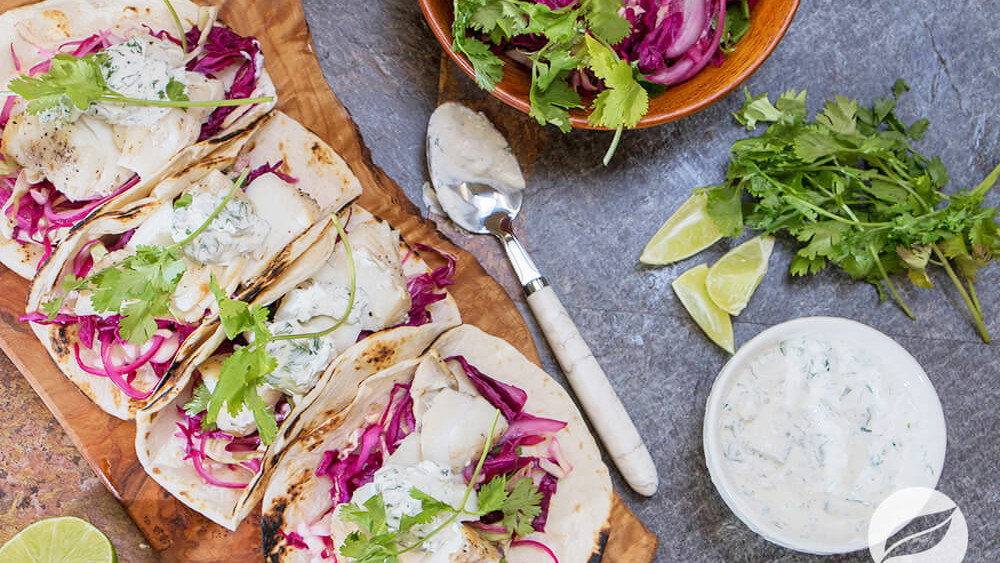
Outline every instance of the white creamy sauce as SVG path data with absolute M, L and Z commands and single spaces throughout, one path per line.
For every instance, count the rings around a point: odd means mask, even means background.
M 181 248 L 184 255 L 202 264 L 228 264 L 244 255 L 252 255 L 259 259 L 263 251 L 263 242 L 269 234 L 269 225 L 257 216 L 251 203 L 238 191 L 206 228 L 192 241 Z M 203 188 L 185 192 L 192 195 L 189 205 L 173 209 L 172 238 L 173 242 L 180 242 L 200 227 L 216 209 L 232 187 L 232 182 L 220 173 L 213 172 L 199 183 Z
M 188 75 L 182 64 L 183 52 L 174 44 L 143 35 L 112 46 L 103 51 L 101 71 L 106 83 L 111 90 L 126 97 L 148 100 L 168 100 L 166 89 L 171 80 L 186 85 Z M 100 102 L 89 108 L 88 112 L 116 125 L 152 125 L 172 110 L 167 108 Z
M 766 349 L 735 376 L 724 400 L 719 420 L 722 457 L 720 464 L 734 486 L 730 491 L 761 518 L 787 535 L 805 540 L 820 538 L 827 543 L 864 543 L 869 520 L 879 502 L 900 488 L 931 482 L 937 477 L 927 444 L 920 438 L 927 432 L 914 391 L 898 377 L 894 377 L 875 359 L 846 343 L 798 336 Z
M 431 116 L 428 126 L 428 158 L 431 170 L 432 182 L 435 187 L 455 186 L 465 181 L 487 183 L 508 194 L 525 189 L 525 182 L 516 158 L 505 138 L 482 113 L 476 112 L 458 103 L 448 102 L 438 107 Z M 451 190 L 437 189 L 436 193 L 437 199 L 445 211 L 467 205 Z
M 352 502 L 360 505 L 380 492 L 385 505 L 387 522 L 390 530 L 398 530 L 403 515 L 414 516 L 422 511 L 421 501 L 411 497 L 410 490 L 414 488 L 454 507 L 459 506 L 466 490 L 466 484 L 461 474 L 427 459 L 414 464 L 396 464 L 395 453 L 407 452 L 408 448 L 402 448 L 388 457 L 385 464 L 374 474 L 373 481 L 357 489 L 352 498 Z M 466 541 L 462 521 L 478 520 L 476 516 L 462 515 L 443 529 L 428 538 L 416 549 L 400 556 L 400 561 L 451 562 L 451 554 L 458 551 Z M 400 540 L 400 545 L 410 545 L 427 536 L 452 515 L 447 512 L 429 523 L 416 526 Z M 471 491 L 465 506 L 470 512 L 476 510 L 478 503 L 475 491 Z

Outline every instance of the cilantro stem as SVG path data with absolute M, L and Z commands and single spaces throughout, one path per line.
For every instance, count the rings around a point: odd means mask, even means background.
M 273 102 L 274 98 L 270 96 L 253 98 L 241 98 L 225 100 L 192 101 L 178 100 L 151 100 L 128 97 L 116 94 L 106 94 L 99 97 L 96 101 L 106 102 L 121 103 L 133 105 L 172 108 L 207 107 L 216 107 L 248 105 Z
M 188 53 L 188 45 L 182 23 L 179 16 L 170 0 L 163 0 L 169 12 L 177 27 L 183 52 Z
M 905 302 L 898 293 L 894 285 L 888 275 L 873 245 L 869 242 L 868 249 L 874 260 L 881 277 L 886 284 L 893 298 L 896 302 L 910 319 L 916 320 L 915 316 L 908 307 Z
M 616 128 L 615 134 L 609 147 L 602 160 L 604 166 L 608 166 L 615 153 L 620 141 L 624 129 L 624 125 L 620 125 Z
M 986 343 L 990 343 L 991 339 L 984 322 L 981 309 L 978 309 L 971 299 L 969 294 L 965 289 L 951 265 L 949 260 L 945 256 L 936 243 L 931 245 L 932 250 L 938 257 L 942 266 L 955 286 L 970 312 L 977 330 L 982 340 Z
M 345 311 L 341 317 L 330 327 L 324 330 L 310 333 L 279 335 L 272 336 L 271 341 L 313 338 L 323 337 L 339 328 L 348 320 L 354 304 L 356 293 L 356 271 L 352 249 L 345 232 L 336 215 L 331 214 L 331 219 L 341 238 L 347 255 L 349 267 L 349 286 L 348 303 Z
M 410 546 L 402 550 L 395 553 L 397 556 L 410 551 L 421 545 L 425 541 L 436 534 L 456 520 L 461 514 L 466 513 L 465 508 L 466 504 L 471 493 L 481 472 L 488 453 L 492 446 L 493 439 L 498 421 L 501 415 L 500 411 L 496 410 L 483 450 L 463 496 L 459 509 L 451 508 L 454 512 L 450 518 L 426 535 Z
M 878 227 L 888 226 L 892 224 L 887 222 L 875 223 L 863 222 L 849 219 L 828 211 L 805 200 L 797 196 L 786 194 L 784 197 L 810 209 L 821 215 L 844 224 L 861 226 Z
M 180 242 L 173 245 L 174 247 L 179 248 L 184 246 L 193 240 L 208 228 L 208 227 L 221 212 L 233 197 L 237 190 L 241 188 L 250 171 L 247 167 L 234 182 L 233 186 L 222 201 L 213 211 L 205 221 L 193 232 Z

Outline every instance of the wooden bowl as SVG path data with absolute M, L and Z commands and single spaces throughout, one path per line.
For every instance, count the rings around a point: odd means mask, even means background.
M 768 57 L 783 37 L 797 10 L 800 0 L 759 0 L 751 11 L 751 27 L 737 45 L 735 51 L 727 55 L 720 67 L 709 65 L 686 82 L 669 87 L 664 93 L 650 99 L 648 111 L 635 128 L 650 127 L 678 119 L 702 109 L 722 98 L 746 80 Z M 465 56 L 455 53 L 451 48 L 452 40 L 453 0 L 418 0 L 424 16 L 433 32 L 448 54 L 468 76 L 474 77 L 473 67 Z M 505 57 L 504 75 L 491 94 L 507 104 L 525 113 L 529 112 L 530 71 L 527 67 Z M 571 110 L 571 123 L 574 128 L 597 129 L 587 123 L 588 110 Z

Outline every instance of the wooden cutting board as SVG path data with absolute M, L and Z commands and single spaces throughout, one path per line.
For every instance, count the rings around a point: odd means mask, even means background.
M 471 255 L 450 243 L 424 218 L 396 184 L 374 165 L 355 125 L 322 76 L 299 0 L 230 0 L 222 5 L 222 18 L 240 34 L 257 36 L 265 50 L 266 66 L 277 87 L 280 108 L 313 130 L 344 157 L 365 188 L 359 202 L 402 232 L 406 241 L 426 243 L 459 256 L 456 284 L 452 289 L 465 321 L 506 339 L 538 364 L 538 355 L 527 325 L 506 292 L 482 268 Z M 134 425 L 107 415 L 83 396 L 60 372 L 27 326 L 16 319 L 23 313 L 28 283 L 0 266 L 0 345 L 59 421 L 106 487 L 122 504 L 165 562 L 260 561 L 261 557 L 259 522 L 255 511 L 234 533 L 223 529 L 178 502 L 145 474 L 134 453 Z M 653 560 L 658 541 L 616 495 L 604 561 L 645 562 Z M 33 2 L 23 0 L 0 0 L 0 12 Z

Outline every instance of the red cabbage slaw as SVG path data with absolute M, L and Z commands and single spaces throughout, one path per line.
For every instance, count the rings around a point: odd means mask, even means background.
M 411 307 L 408 313 L 408 320 L 400 326 L 420 326 L 432 322 L 432 316 L 427 307 L 447 298 L 447 293 L 443 291 L 445 287 L 455 284 L 454 277 L 458 260 L 452 255 L 425 244 L 417 243 L 414 247 L 419 251 L 433 252 L 446 260 L 446 264 L 429 272 L 409 278 L 406 283 L 407 289 L 411 296 Z M 412 251 L 404 257 L 403 262 L 410 258 Z
M 494 407 L 498 409 L 508 422 L 508 428 L 487 455 L 481 472 L 474 487 L 478 490 L 485 483 L 499 475 L 506 475 L 511 483 L 523 478 L 532 478 L 542 496 L 540 513 L 531 523 L 535 531 L 544 532 L 551 500 L 556 491 L 558 480 L 573 469 L 562 457 L 555 434 L 567 426 L 565 422 L 535 416 L 523 411 L 528 394 L 518 387 L 504 383 L 484 374 L 462 356 L 451 356 L 444 361 L 458 361 L 478 392 Z M 409 394 L 410 384 L 395 384 L 390 393 L 390 400 L 378 421 L 359 430 L 354 444 L 347 450 L 326 450 L 315 472 L 317 477 L 328 477 L 333 483 L 330 493 L 332 503 L 331 512 L 337 505 L 349 502 L 357 489 L 373 480 L 375 473 L 401 442 L 415 427 L 412 399 Z M 470 524 L 489 538 L 511 536 L 510 531 L 502 525 L 502 512 L 489 514 Z M 540 444 L 549 441 L 548 457 L 526 456 L 520 451 L 523 446 Z M 298 532 L 283 532 L 289 546 L 301 549 L 309 548 L 305 540 Z M 559 563 L 553 552 L 540 542 L 515 538 L 514 544 L 539 547 Z M 471 463 L 464 470 L 465 481 L 471 481 L 475 463 Z M 323 559 L 335 557 L 333 551 L 323 550 Z M 319 536 L 327 545 L 330 536 Z
M 210 31 L 200 53 L 187 64 L 187 71 L 197 72 L 209 77 L 234 65 L 238 65 L 233 81 L 225 93 L 225 99 L 250 98 L 257 88 L 258 81 L 263 71 L 263 57 L 259 41 L 252 37 L 244 37 L 225 27 L 216 25 Z M 227 118 L 236 110 L 238 106 L 223 106 L 215 109 L 203 125 L 198 142 L 215 136 L 221 131 Z M 190 51 L 197 48 L 202 32 L 194 25 L 185 35 Z M 247 106 L 243 111 L 249 111 L 253 106 Z
M 209 439 L 226 441 L 224 450 L 235 454 L 258 452 L 262 442 L 257 430 L 246 436 L 237 436 L 215 429 L 206 429 L 202 422 L 207 410 L 191 416 L 181 406 L 177 406 L 177 411 L 182 421 L 175 423 L 179 430 L 174 436 L 185 440 L 184 455 L 183 460 L 189 460 L 197 473 L 207 484 L 224 488 L 245 488 L 250 482 L 241 482 L 226 481 L 217 477 L 214 472 L 217 468 L 235 472 L 249 470 L 251 477 L 260 472 L 263 452 L 249 460 L 231 463 L 220 461 L 209 456 L 205 451 Z M 274 406 L 275 418 L 279 425 L 286 419 L 291 410 L 291 405 L 283 395 Z M 197 386 L 201 380 L 200 374 L 196 372 L 191 384 Z
M 73 346 L 75 360 L 82 371 L 95 376 L 109 378 L 114 385 L 132 399 L 141 401 L 149 398 L 170 369 L 177 352 L 188 337 L 196 327 L 170 319 L 157 320 L 157 330 L 153 337 L 141 347 L 128 343 L 119 335 L 119 324 L 122 318 L 119 314 L 105 317 L 97 315 L 80 315 L 61 313 L 50 321 L 44 313 L 36 312 L 20 317 L 20 321 L 45 325 L 78 326 L 78 340 Z M 143 367 L 148 367 L 156 377 L 156 383 L 147 390 L 142 390 L 134 385 Z M 91 366 L 82 356 L 82 350 L 87 350 L 99 359 L 101 366 Z

